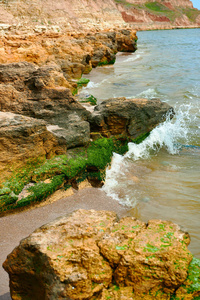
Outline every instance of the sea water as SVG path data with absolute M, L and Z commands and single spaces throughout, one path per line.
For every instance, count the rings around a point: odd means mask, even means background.
M 111 97 L 117 97 L 124 96 L 128 98 L 159 98 L 173 106 L 176 114 L 172 121 L 169 115 L 165 122 L 157 126 L 146 140 L 138 145 L 130 143 L 128 152 L 124 156 L 113 154 L 112 165 L 107 170 L 105 184 L 103 188 L 109 196 L 111 196 L 122 205 L 127 207 L 129 214 L 145 221 L 153 218 L 169 220 L 180 225 L 189 232 L 192 239 L 190 249 L 195 256 L 200 258 L 200 29 L 183 29 L 179 30 L 171 30 L 138 32 L 138 49 L 134 54 L 121 53 L 117 55 L 115 66 L 100 67 L 92 71 L 87 77 L 91 80 L 87 87 L 81 92 L 94 95 L 100 102 Z

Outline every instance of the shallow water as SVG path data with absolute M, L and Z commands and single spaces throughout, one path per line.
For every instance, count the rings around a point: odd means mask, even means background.
M 139 32 L 138 50 L 132 54 L 123 53 L 118 55 L 115 65 L 96 69 L 87 76 L 91 81 L 87 87 L 83 89 L 82 93 L 95 95 L 99 102 L 110 97 L 116 97 L 123 96 L 132 98 L 137 97 L 143 97 L 151 99 L 157 97 L 173 106 L 177 114 L 172 120 L 168 119 L 165 123 L 161 124 L 151 132 L 150 136 L 140 145 L 130 144 L 128 153 L 123 156 L 115 154 L 113 158 L 112 165 L 107 171 L 106 181 L 103 189 L 118 202 L 127 207 L 132 215 L 146 221 L 152 218 L 167 219 L 179 224 L 189 231 L 192 239 L 190 250 L 195 256 L 200 258 L 200 83 L 200 29 L 189 29 L 184 30 L 174 30 Z

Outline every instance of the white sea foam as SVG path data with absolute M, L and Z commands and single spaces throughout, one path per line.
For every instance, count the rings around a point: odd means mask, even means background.
M 179 109 L 175 116 L 171 121 L 170 116 L 168 114 L 166 121 L 157 126 L 151 133 L 150 136 L 141 143 L 137 145 L 133 143 L 129 143 L 129 150 L 124 157 L 131 157 L 135 160 L 142 158 L 148 158 L 151 152 L 157 152 L 163 147 L 171 154 L 175 154 L 180 150 L 176 147 L 179 142 L 183 143 L 187 143 L 188 134 L 190 119 L 190 105 L 182 105 Z
M 157 90 L 153 88 L 150 88 L 138 94 L 137 97 L 143 97 L 148 99 L 152 99 L 153 98 L 158 97 L 159 94 Z
M 94 88 L 98 87 L 101 83 L 95 83 L 91 81 L 90 81 L 85 88 L 84 86 L 83 89 Z
M 138 144 L 133 143 L 129 143 L 129 149 L 127 153 L 123 156 L 114 153 L 113 157 L 111 167 L 107 169 L 106 173 L 106 177 L 105 184 L 103 188 L 105 192 L 123 205 L 134 207 L 137 201 L 136 193 L 132 192 L 127 194 L 127 180 L 123 181 L 123 177 L 126 178 L 126 174 L 124 174 L 123 170 L 126 170 L 126 165 L 130 159 L 134 161 L 141 159 L 148 159 L 152 155 L 157 153 L 161 148 L 165 148 L 171 155 L 176 154 L 179 150 L 177 144 L 184 143 L 188 143 L 188 134 L 190 119 L 190 105 L 182 105 L 178 110 L 174 118 L 170 120 L 170 115 L 168 115 L 166 121 L 155 128 L 151 133 L 142 143 Z M 122 192 L 123 188 L 125 192 Z
M 130 57 L 125 60 L 124 62 L 132 62 L 140 58 L 141 56 L 141 54 L 137 54 L 137 56 L 134 52 Z

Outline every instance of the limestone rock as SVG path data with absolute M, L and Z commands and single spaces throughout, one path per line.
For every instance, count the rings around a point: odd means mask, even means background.
M 121 134 L 126 135 L 132 138 L 135 138 L 141 135 L 149 132 L 161 122 L 165 120 L 166 114 L 171 112 L 173 115 L 173 108 L 166 103 L 162 102 L 158 99 L 146 100 L 148 99 L 136 99 L 116 98 L 112 98 L 107 100 L 96 106 L 91 120 L 91 131 L 99 131 L 103 135 L 108 137 L 112 135 L 117 135 Z
M 62 144 L 66 144 L 67 148 L 72 148 L 85 145 L 89 142 L 90 134 L 90 129 L 89 122 L 83 121 L 76 113 L 72 113 L 74 114 L 69 115 L 68 120 L 66 120 L 65 124 L 65 128 L 60 127 L 57 125 L 48 125 L 47 128 L 49 131 L 53 133 Z
M 23 167 L 24 164 L 29 161 L 42 160 L 45 158 L 48 158 L 56 154 L 62 154 L 66 152 L 66 145 L 60 141 L 51 133 L 46 129 L 46 124 L 43 120 L 39 120 L 24 116 L 15 114 L 8 112 L 0 112 L 0 150 L 1 154 L 0 159 L 0 178 L 4 177 L 20 167 Z
M 4 269 L 9 273 L 11 294 L 14 300 L 37 299 L 113 299 L 158 300 L 168 299 L 186 281 L 188 267 L 192 259 L 192 255 L 187 249 L 190 240 L 188 235 L 180 230 L 179 226 L 168 221 L 152 220 L 146 224 L 129 216 L 119 220 L 114 212 L 78 210 L 70 215 L 64 216 L 38 229 L 20 243 L 7 258 L 3 265 Z
M 60 67 L 65 77 L 68 81 L 68 77 L 76 79 L 81 77 L 82 73 L 88 73 L 92 66 L 92 61 L 96 60 L 91 58 L 96 56 L 100 60 L 107 60 L 108 63 L 114 60 L 117 51 L 135 51 L 137 38 L 135 30 L 130 29 L 130 30 L 117 29 L 115 30 L 105 30 L 100 32 L 96 31 L 88 32 L 86 31 L 78 33 L 47 33 L 28 35 L 29 34 L 21 35 L 14 35 L 10 34 L 7 36 L 2 38 L 0 45 L 0 51 L 1 55 L 0 59 L 0 63 L 9 63 L 26 61 L 40 66 L 47 65 L 52 65 Z
M 57 66 L 46 66 L 38 68 L 38 67 L 27 62 L 17 63 L 0 65 L 0 110 L 5 112 L 8 111 L 44 120 L 51 124 L 59 126 L 68 130 L 69 134 L 73 136 L 74 142 L 67 144 L 67 138 L 66 141 L 67 148 L 87 143 L 90 137 L 89 130 L 89 124 L 87 120 L 89 112 L 73 97 L 68 87 L 68 83 Z M 84 132 L 84 137 L 80 142 L 80 132 Z M 75 141 L 77 133 L 77 144 Z

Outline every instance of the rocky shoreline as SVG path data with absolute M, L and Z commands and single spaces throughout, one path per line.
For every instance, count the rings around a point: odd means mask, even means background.
M 87 179 L 94 186 L 102 185 L 105 168 L 111 161 L 113 151 L 123 154 L 127 151 L 128 141 L 138 142 L 144 139 L 152 129 L 165 119 L 166 114 L 173 116 L 173 108 L 157 99 L 150 100 L 142 99 L 127 99 L 123 98 L 111 99 L 97 105 L 92 109 L 88 109 L 77 100 L 75 96 L 78 90 L 88 80 L 80 79 L 83 73 L 87 73 L 94 67 L 114 63 L 116 53 L 120 51 L 133 52 L 137 49 L 137 39 L 136 32 L 125 29 L 110 31 L 72 35 L 37 35 L 20 38 L 11 36 L 4 41 L 4 51 L 9 54 L 1 59 L 10 63 L 0 64 L 0 132 L 1 136 L 0 145 L 1 152 L 0 165 L 1 174 L 0 205 L 1 215 L 35 204 L 35 202 L 42 201 L 61 187 L 65 189 L 73 185 L 78 188 L 79 182 Z
M 82 75 L 87 74 L 95 67 L 115 63 L 116 52 L 135 52 L 137 47 L 137 38 L 135 30 L 119 28 L 115 30 L 111 29 L 75 32 L 45 32 L 31 33 L 3 35 L 0 46 L 0 152 L 0 217 L 29 208 L 45 200 L 58 190 L 64 191 L 71 188 L 77 190 L 85 180 L 95 187 L 103 184 L 105 169 L 111 162 L 113 151 L 121 154 L 126 153 L 129 141 L 139 143 L 147 137 L 152 129 L 165 119 L 167 114 L 173 117 L 173 108 L 157 99 L 140 99 L 112 98 L 98 104 L 93 108 L 80 103 L 76 97 L 79 88 L 86 83 Z M 113 212 L 78 211 L 58 222 L 61 234 L 55 225 L 57 221 L 38 230 L 20 244 L 3 264 L 10 275 L 11 296 L 15 299 L 87 299 L 137 299 L 194 299 L 200 295 L 199 280 L 200 273 L 199 260 L 194 259 L 187 249 L 189 238 L 177 225 L 162 221 L 151 221 L 147 224 L 131 218 L 126 218 L 119 221 Z M 69 246 L 70 259 L 64 248 L 52 254 L 51 247 L 58 246 L 62 236 L 64 244 L 68 245 L 73 240 L 76 246 Z M 47 230 L 49 225 L 57 235 L 52 244 L 41 243 Z M 50 242 L 54 233 L 50 232 L 48 238 Z M 151 225 L 156 232 L 154 238 Z M 37 234 L 38 240 L 31 240 Z M 64 267 L 68 273 L 61 271 Z M 108 224 L 102 223 L 108 219 Z

